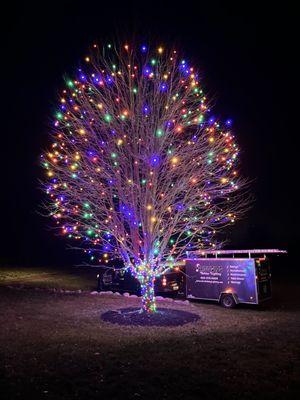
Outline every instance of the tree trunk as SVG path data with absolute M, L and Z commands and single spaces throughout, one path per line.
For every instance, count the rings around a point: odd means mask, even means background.
M 154 283 L 155 279 L 156 278 L 151 275 L 146 274 L 139 279 L 141 284 L 142 304 L 142 312 L 145 312 L 149 314 L 157 312 L 156 311 L 156 303 L 154 289 Z

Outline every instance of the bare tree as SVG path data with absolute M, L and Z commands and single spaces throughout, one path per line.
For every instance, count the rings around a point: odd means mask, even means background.
M 243 213 L 248 200 L 240 189 L 246 184 L 239 176 L 236 167 L 239 151 L 229 127 L 209 118 L 206 98 L 199 83 L 198 72 L 185 60 L 180 58 L 175 50 L 167 51 L 160 47 L 152 52 L 145 45 L 135 49 L 126 45 L 118 49 L 108 45 L 100 49 L 95 44 L 90 56 L 85 58 L 85 67 L 79 69 L 76 78 L 66 80 L 66 87 L 62 94 L 60 108 L 56 115 L 53 132 L 53 143 L 51 149 L 42 156 L 42 163 L 47 171 L 46 191 L 50 197 L 46 208 L 54 218 L 62 233 L 86 246 L 97 249 L 105 262 L 110 258 L 122 258 L 124 264 L 141 283 L 143 310 L 153 313 L 156 309 L 154 286 L 154 279 L 186 256 L 186 250 L 218 248 L 219 229 L 232 223 Z

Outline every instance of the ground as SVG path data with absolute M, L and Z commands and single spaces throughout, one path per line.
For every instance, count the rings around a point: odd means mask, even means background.
M 39 270 L 27 270 L 19 269 L 0 269 L 0 302 L 0 396 L 2 400 L 31 398 L 36 399 L 186 399 L 295 399 L 300 397 L 300 369 L 299 352 L 300 348 L 299 287 L 296 283 L 275 283 L 274 288 L 274 299 L 260 308 L 244 307 L 232 310 L 226 310 L 215 304 L 199 303 L 187 304 L 170 300 L 159 302 L 159 307 L 181 310 L 197 314 L 200 318 L 195 322 L 176 327 L 120 326 L 101 320 L 101 315 L 107 311 L 139 306 L 140 300 L 117 295 L 92 295 L 94 280 L 83 274 L 76 281 L 68 272 L 46 271 L 46 276 Z M 71 290 L 87 290 L 83 293 L 52 291 L 46 288 L 58 286 Z

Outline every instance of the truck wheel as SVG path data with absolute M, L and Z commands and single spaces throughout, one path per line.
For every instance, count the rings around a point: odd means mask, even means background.
M 234 308 L 236 305 L 236 303 L 232 295 L 233 294 L 225 294 L 221 296 L 220 304 L 225 308 Z

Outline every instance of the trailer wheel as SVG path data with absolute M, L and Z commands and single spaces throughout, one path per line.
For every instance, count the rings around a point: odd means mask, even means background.
M 223 294 L 220 300 L 220 304 L 225 308 L 234 308 L 236 305 L 236 303 L 232 295 L 233 294 Z

